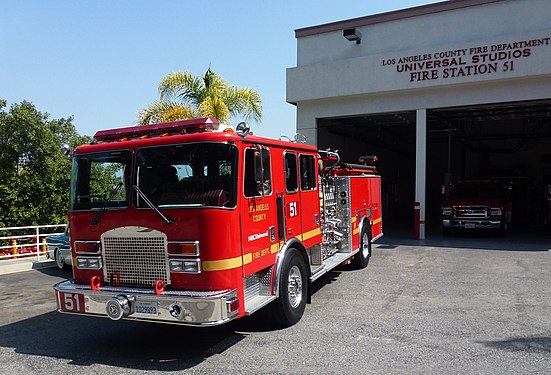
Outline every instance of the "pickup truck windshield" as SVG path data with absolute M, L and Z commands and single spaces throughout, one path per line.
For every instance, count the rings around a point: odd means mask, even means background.
M 237 199 L 236 195 L 237 177 L 237 150 L 235 146 L 222 143 L 194 143 L 142 148 L 136 154 L 136 167 L 137 185 L 146 197 L 159 209 L 168 208 L 212 206 L 217 207 L 235 207 Z M 136 208 L 149 208 L 141 196 L 136 196 Z
M 452 193 L 452 197 L 458 199 L 499 199 L 503 197 L 503 189 L 497 185 L 485 184 L 473 184 L 471 185 L 460 185 L 453 189 Z
M 120 151 L 115 151 L 98 153 L 77 155 L 73 158 L 72 180 L 71 193 L 71 210 L 100 210 L 117 207 L 127 207 L 129 203 L 128 197 L 129 193 L 128 189 L 129 174 L 132 157 L 131 151 L 125 150 Z

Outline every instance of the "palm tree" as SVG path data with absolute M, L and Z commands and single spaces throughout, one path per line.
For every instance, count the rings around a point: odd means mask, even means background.
M 222 123 L 229 124 L 232 116 L 242 116 L 244 120 L 252 120 L 260 122 L 262 114 L 262 106 L 260 96 L 257 92 L 251 89 L 231 86 L 220 76 L 209 68 L 203 77 L 194 75 L 186 71 L 176 72 L 167 75 L 161 79 L 158 89 L 161 99 L 148 105 L 139 113 L 139 125 L 144 125 L 177 120 L 204 117 L 215 117 Z

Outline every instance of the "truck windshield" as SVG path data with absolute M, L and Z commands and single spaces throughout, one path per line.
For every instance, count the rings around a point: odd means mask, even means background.
M 137 175 L 137 186 L 157 208 L 200 207 L 204 206 L 225 207 L 235 207 L 236 203 L 237 169 L 237 149 L 233 145 L 218 143 L 195 143 L 153 147 L 140 149 L 136 155 Z M 139 208 L 148 208 L 147 203 L 138 195 L 135 204 Z
M 471 185 L 460 185 L 456 187 L 452 192 L 452 197 L 459 199 L 498 199 L 502 198 L 503 194 L 503 190 L 499 186 L 495 185 L 485 184 L 473 184 Z
M 132 157 L 132 153 L 127 150 L 78 155 L 73 158 L 72 180 L 71 195 L 71 210 L 80 210 L 103 209 L 117 207 L 124 207 L 128 206 L 128 185 L 130 168 Z

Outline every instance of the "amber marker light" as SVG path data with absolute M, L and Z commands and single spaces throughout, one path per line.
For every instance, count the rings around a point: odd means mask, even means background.
M 193 242 L 168 242 L 168 252 L 170 255 L 193 256 L 199 256 L 199 241 Z
M 75 247 L 75 252 L 78 254 L 82 253 L 87 254 L 99 254 L 100 252 L 100 242 L 98 241 L 75 241 L 74 245 Z

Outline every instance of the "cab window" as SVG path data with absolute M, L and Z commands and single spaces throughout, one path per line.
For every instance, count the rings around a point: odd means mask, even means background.
M 294 193 L 298 191 L 297 163 L 297 158 L 296 154 L 290 152 L 286 152 L 284 156 L 285 180 L 286 193 Z
M 301 190 L 305 191 L 317 189 L 316 188 L 315 158 L 311 155 L 300 155 L 300 170 Z
M 245 151 L 244 178 L 244 193 L 245 197 L 252 197 L 270 195 L 272 191 L 271 174 L 271 167 L 270 152 L 267 148 L 260 146 L 261 147 L 247 148 Z

